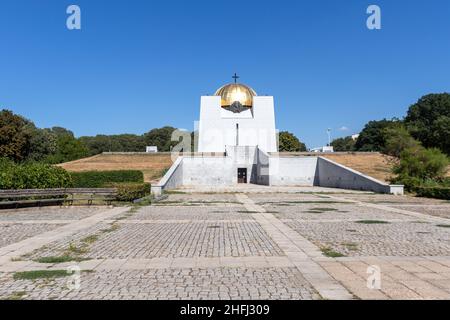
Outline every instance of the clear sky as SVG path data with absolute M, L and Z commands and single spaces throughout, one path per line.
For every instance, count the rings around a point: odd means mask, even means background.
M 152 128 L 166 125 L 193 130 L 193 122 L 199 118 L 200 96 L 211 94 L 223 84 L 232 81 L 231 76 L 236 71 L 241 77 L 241 81 L 251 86 L 260 94 L 273 95 L 275 99 L 277 128 L 293 132 L 310 147 L 323 145 L 327 141 L 326 129 L 330 126 L 334 137 L 357 133 L 368 120 L 404 116 L 408 107 L 425 93 L 450 91 L 450 0 L 295 0 L 290 1 L 242 0 L 108 0 L 0 0 L 0 108 L 8 108 L 31 119 L 40 127 L 62 126 L 71 129 L 77 136 L 98 134 L 143 133 Z M 369 4 L 378 4 L 382 10 L 382 30 L 371 31 L 366 28 L 366 10 Z M 66 7 L 71 4 L 80 5 L 82 13 L 82 29 L 70 31 L 66 28 Z

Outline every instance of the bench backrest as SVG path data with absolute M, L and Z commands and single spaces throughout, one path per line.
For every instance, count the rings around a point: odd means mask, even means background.
M 115 188 L 69 188 L 65 190 L 67 194 L 84 194 L 103 195 L 116 195 L 117 193 L 117 189 Z
M 56 189 L 34 189 L 12 190 L 0 190 L 0 199 L 22 198 L 29 197 L 46 197 L 61 196 L 77 194 L 87 194 L 107 196 L 117 195 L 117 189 L 113 188 L 58 188 Z

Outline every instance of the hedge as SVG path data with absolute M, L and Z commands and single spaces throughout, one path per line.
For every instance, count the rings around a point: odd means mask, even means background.
M 57 188 L 65 188 L 73 186 L 71 175 L 64 169 L 46 164 L 37 163 L 17 164 L 4 160 L 0 160 L 0 189 L 34 189 Z
M 106 186 L 111 187 L 117 188 L 117 193 L 116 200 L 121 201 L 131 201 L 142 198 L 150 194 L 150 183 L 113 183 Z
M 144 183 L 144 177 L 142 172 L 137 170 L 119 170 L 117 171 L 99 171 L 77 172 L 72 172 L 71 174 L 73 182 L 74 187 L 79 188 L 99 188 L 106 187 L 112 183 Z
M 414 190 L 417 195 L 417 196 L 422 197 L 434 198 L 439 199 L 450 200 L 450 187 L 415 187 Z

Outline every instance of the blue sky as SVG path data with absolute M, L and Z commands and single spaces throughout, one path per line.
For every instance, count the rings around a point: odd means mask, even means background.
M 0 0 L 0 108 L 8 108 L 31 119 L 40 127 L 61 126 L 69 128 L 78 136 L 85 135 L 127 133 L 143 133 L 152 128 L 168 125 L 191 130 L 199 115 L 200 96 L 210 94 L 223 84 L 232 81 L 231 76 L 236 71 L 241 77 L 241 81 L 251 86 L 260 94 L 274 95 L 275 99 L 277 128 L 293 132 L 311 148 L 326 143 L 328 126 L 333 129 L 333 137 L 358 133 L 368 120 L 404 116 L 408 107 L 425 93 L 450 91 L 450 0 L 389 0 L 305 0 L 301 1 L 231 0 L 159 0 L 109 0 L 42 0 L 38 1 Z M 80 5 L 82 12 L 82 31 L 69 31 L 66 27 L 66 7 L 71 4 Z M 382 10 L 382 30 L 372 32 L 366 28 L 366 10 L 369 4 L 378 4 Z

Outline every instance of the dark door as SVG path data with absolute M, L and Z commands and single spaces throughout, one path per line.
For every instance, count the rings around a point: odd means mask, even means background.
M 247 183 L 247 168 L 238 168 L 238 183 Z

